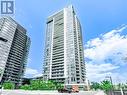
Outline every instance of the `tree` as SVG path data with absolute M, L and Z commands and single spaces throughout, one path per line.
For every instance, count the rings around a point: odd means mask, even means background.
M 91 89 L 98 90 L 96 89 L 100 89 L 100 84 L 96 82 L 91 82 Z
M 15 84 L 11 82 L 4 82 L 3 85 L 4 89 L 14 89 L 15 88 Z
M 34 90 L 38 90 L 40 83 L 39 84 L 38 80 L 31 80 L 30 83 L 31 89 Z
M 127 90 L 127 82 L 125 85 L 125 90 Z
M 64 86 L 62 83 L 58 83 L 56 86 L 57 89 L 61 89 L 65 87 Z
M 32 80 L 30 84 L 32 89 L 35 90 L 54 90 L 58 87 L 55 86 L 58 86 L 53 83 L 55 82 L 53 82 L 49 80 L 50 81 L 37 80 Z
M 47 81 L 46 85 L 47 83 L 47 88 L 48 90 L 51 89 L 53 90 L 56 89 L 56 85 L 52 82 L 54 81 L 49 81 L 51 80 Z
M 118 86 L 118 90 L 120 90 L 121 86 L 121 83 L 120 83 L 116 86 Z
M 113 90 L 113 88 L 111 82 L 107 80 L 105 80 L 101 82 L 101 89 L 105 91 L 108 95 L 111 93 L 113 93 L 109 91 Z
M 53 81 L 51 82 L 55 85 L 56 89 L 60 89 L 64 88 L 64 84 L 56 82 L 57 81 Z
M 50 80 L 46 81 L 41 80 L 39 79 L 35 79 L 37 80 L 32 80 L 30 81 L 30 85 L 24 85 L 20 87 L 20 89 L 29 90 L 55 90 L 63 87 L 63 84 L 58 83 Z
M 22 85 L 20 88 L 20 89 L 27 90 L 31 90 L 31 89 L 30 85 L 24 84 L 26 85 Z

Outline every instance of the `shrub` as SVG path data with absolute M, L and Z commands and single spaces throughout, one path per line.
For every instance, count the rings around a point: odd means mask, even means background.
M 15 88 L 15 84 L 11 82 L 4 82 L 3 85 L 4 89 L 14 89 Z
M 25 84 L 27 85 L 23 85 L 19 88 L 21 89 L 26 90 L 31 90 L 31 89 L 30 85 Z

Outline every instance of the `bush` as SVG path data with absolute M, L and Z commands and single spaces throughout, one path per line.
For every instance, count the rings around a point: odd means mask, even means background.
M 63 88 L 63 84 L 57 83 L 53 81 L 48 80 L 50 81 L 36 80 L 31 80 L 30 83 L 30 85 L 24 85 L 20 87 L 20 89 L 27 90 L 56 90 L 62 88 Z
M 55 84 L 51 81 L 47 81 L 39 80 L 32 80 L 30 84 L 31 85 L 31 89 L 34 90 L 55 90 L 56 88 Z
M 27 85 L 23 85 L 19 88 L 21 89 L 26 90 L 31 90 L 31 89 L 30 85 L 25 84 Z
M 4 82 L 3 85 L 4 89 L 14 89 L 15 88 L 15 84 L 11 82 Z
M 91 89 L 97 90 L 102 88 L 100 87 L 101 85 L 99 83 L 95 82 L 91 82 Z

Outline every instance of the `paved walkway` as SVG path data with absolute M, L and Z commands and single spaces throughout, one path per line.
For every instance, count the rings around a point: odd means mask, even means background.
M 3 93 L 0 95 L 106 95 L 102 92 L 104 91 L 97 91 L 99 92 L 95 91 L 81 91 L 78 93 L 70 93 L 72 94 L 66 93 L 59 93 L 56 91 L 32 91 L 18 90 L 3 90 Z

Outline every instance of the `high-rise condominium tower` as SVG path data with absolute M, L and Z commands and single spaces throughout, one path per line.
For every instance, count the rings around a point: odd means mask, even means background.
M 57 81 L 57 82 L 61 82 L 65 84 L 76 84 L 85 83 L 85 66 L 83 52 L 82 32 L 80 23 L 77 17 L 73 8 L 73 6 L 68 6 L 62 10 L 58 12 L 57 12 L 49 17 L 48 17 L 47 21 L 46 40 L 45 46 L 44 65 L 44 78 L 45 80 L 49 80 L 49 79 Z
M 19 85 L 21 83 L 23 75 L 24 75 L 24 72 L 26 64 L 27 57 L 29 49 L 30 43 L 30 39 L 26 34 L 26 30 L 20 25 L 11 18 L 9 17 L 2 17 L 0 20 L 0 82 L 10 81 L 16 84 L 17 85 Z

